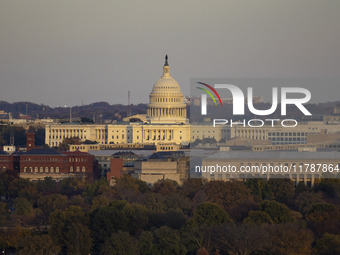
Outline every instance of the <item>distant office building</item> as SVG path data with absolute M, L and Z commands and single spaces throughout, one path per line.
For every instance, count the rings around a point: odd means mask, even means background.
M 185 180 L 189 178 L 189 159 L 184 152 L 179 151 L 177 152 L 158 152 L 153 154 L 146 160 L 136 161 L 134 171 L 132 175 L 133 176 L 141 180 L 146 182 L 151 185 L 160 180 L 164 180 L 169 179 L 175 181 L 181 185 Z

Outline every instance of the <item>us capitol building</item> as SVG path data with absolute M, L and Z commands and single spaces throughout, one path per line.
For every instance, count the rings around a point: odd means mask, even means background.
M 78 137 L 83 141 L 88 140 L 95 141 L 102 145 L 116 144 L 129 145 L 137 144 L 150 145 L 165 144 L 188 145 L 190 142 L 190 129 L 191 127 L 187 118 L 187 111 L 183 94 L 178 83 L 170 74 L 170 66 L 166 55 L 162 77 L 155 82 L 149 97 L 149 103 L 147 109 L 147 114 L 131 116 L 130 119 L 137 118 L 142 122 L 137 122 L 125 124 L 74 124 L 70 123 L 64 124 L 52 124 L 46 125 L 46 144 L 52 147 L 57 146 L 66 138 Z M 191 128 L 197 129 L 194 139 L 210 138 L 214 138 L 219 142 L 226 134 L 223 128 L 219 127 L 215 128 L 213 132 L 209 131 L 209 135 L 205 133 L 206 126 L 196 126 Z

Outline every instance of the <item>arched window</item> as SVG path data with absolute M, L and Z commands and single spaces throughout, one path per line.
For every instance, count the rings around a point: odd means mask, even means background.
M 56 173 L 59 173 L 59 167 L 56 167 Z
M 82 172 L 85 172 L 86 170 L 85 166 L 82 167 Z
M 75 171 L 73 170 L 73 166 L 70 167 L 70 172 L 71 172 Z
M 24 173 L 28 172 L 27 171 L 27 167 L 24 167 Z
M 55 172 L 54 171 L 54 167 L 51 167 L 50 170 L 51 173 Z
M 29 168 L 30 171 L 28 171 L 32 173 L 33 172 L 33 168 L 31 167 L 29 167 Z
M 40 167 L 40 173 L 43 173 L 43 167 Z
M 80 167 L 78 165 L 76 168 L 76 172 L 80 172 Z

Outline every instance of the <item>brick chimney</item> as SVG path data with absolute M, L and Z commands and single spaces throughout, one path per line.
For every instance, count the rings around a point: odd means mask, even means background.
M 26 133 L 26 147 L 27 151 L 29 151 L 35 148 L 35 134 L 33 133 Z

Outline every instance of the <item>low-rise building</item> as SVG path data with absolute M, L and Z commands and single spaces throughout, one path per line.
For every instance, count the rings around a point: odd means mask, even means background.
M 18 169 L 18 160 L 14 155 L 10 154 L 7 152 L 0 150 L 0 172 L 13 171 L 19 170 Z
M 158 152 L 151 155 L 147 160 L 143 160 L 135 162 L 135 168 L 132 176 L 146 182 L 151 185 L 160 180 L 170 179 L 175 181 L 179 184 L 182 185 L 185 180 L 189 178 L 189 157 L 182 151 L 177 151 L 175 152 Z
M 77 151 L 75 152 L 60 152 L 53 149 L 33 149 L 29 151 L 20 155 L 20 177 L 29 179 L 33 181 L 45 179 L 43 178 L 47 177 L 51 177 L 54 179 L 59 180 L 72 177 L 83 178 L 89 181 L 93 180 L 93 175 L 95 170 L 95 166 L 94 157 L 90 154 Z

